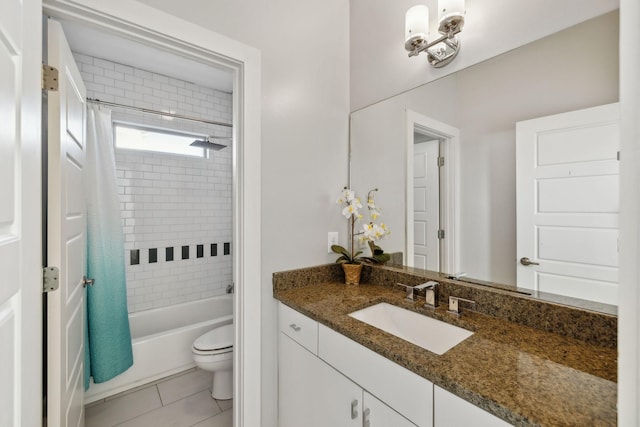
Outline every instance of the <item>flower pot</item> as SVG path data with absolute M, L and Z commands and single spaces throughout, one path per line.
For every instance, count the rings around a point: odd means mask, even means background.
M 359 285 L 360 279 L 361 274 L 363 266 L 362 264 L 352 264 L 342 263 L 342 267 L 345 274 L 345 285 Z

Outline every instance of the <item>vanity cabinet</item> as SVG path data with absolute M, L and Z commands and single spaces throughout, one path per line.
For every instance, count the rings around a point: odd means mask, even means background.
M 491 414 L 457 396 L 437 386 L 434 386 L 434 404 L 435 408 L 434 415 L 434 427 L 468 426 L 481 427 L 507 427 L 512 425 Z
M 381 358 L 365 370 L 352 370 L 349 365 L 342 362 L 336 353 L 349 353 L 353 348 L 338 349 L 343 343 L 337 341 L 342 335 L 336 333 L 283 304 L 279 304 L 279 407 L 280 427 L 315 426 L 319 427 L 336 426 L 378 426 L 415 427 L 416 425 L 405 418 L 377 397 L 388 393 L 388 376 L 393 374 L 393 366 L 415 375 L 354 342 L 354 346 L 359 348 L 354 360 L 356 365 L 369 364 L 368 357 Z M 338 363 L 342 368 L 342 372 L 318 356 L 320 345 L 319 330 L 323 330 L 323 355 Z M 425 379 L 419 379 L 430 386 L 425 390 L 428 395 L 416 395 L 414 400 L 420 400 L 420 406 L 424 407 L 423 400 L 430 399 L 432 387 Z M 391 392 L 403 394 L 408 390 L 399 382 L 396 387 L 391 387 Z M 383 367 L 378 363 L 382 360 L 391 365 Z M 356 383 L 350 373 L 363 381 Z M 401 376 L 394 381 L 401 381 L 405 378 Z M 430 423 L 419 426 L 431 427 Z M 363 388 L 363 383 L 372 386 Z M 400 400 L 393 396 L 392 400 Z M 363 378 L 371 375 L 370 379 Z
M 279 384 L 279 427 L 350 427 L 377 426 L 416 427 L 414 425 L 369 393 L 311 353 L 284 333 L 280 333 Z
M 279 407 L 280 427 L 296 427 L 305 426 L 314 427 L 337 426 L 362 426 L 361 410 L 362 394 L 361 388 L 328 366 L 314 355 L 284 334 L 280 332 L 279 353 Z
M 509 424 L 439 387 L 414 373 L 337 332 L 280 303 L 279 308 L 279 335 L 278 382 L 279 427 L 339 427 L 343 426 L 374 427 L 456 427 L 468 426 L 503 427 Z

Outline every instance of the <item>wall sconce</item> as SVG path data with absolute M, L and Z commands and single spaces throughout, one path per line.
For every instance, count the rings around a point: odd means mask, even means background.
M 432 42 L 428 43 L 429 25 L 429 8 L 424 5 L 413 6 L 407 11 L 405 21 L 405 49 L 409 52 L 408 57 L 416 56 L 422 52 L 426 52 L 428 61 L 434 68 L 440 68 L 450 63 L 457 55 L 460 49 L 460 42 L 456 36 L 461 31 L 464 24 L 464 0 L 438 0 L 439 25 L 438 30 L 441 36 Z

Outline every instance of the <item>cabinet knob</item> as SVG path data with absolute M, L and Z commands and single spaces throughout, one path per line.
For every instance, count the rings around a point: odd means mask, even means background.
M 370 427 L 371 423 L 370 422 L 370 410 L 369 408 L 365 408 L 363 412 L 363 427 Z
M 357 399 L 353 399 L 351 403 L 351 418 L 352 420 L 357 418 L 358 416 L 358 409 L 357 411 L 358 405 L 358 401 Z
M 291 329 L 292 328 L 295 332 L 297 332 L 301 330 L 301 327 L 296 325 L 297 324 L 293 323 L 289 325 Z

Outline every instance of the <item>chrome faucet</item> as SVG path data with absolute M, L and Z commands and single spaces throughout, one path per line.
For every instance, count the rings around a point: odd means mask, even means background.
M 459 297 L 451 296 L 449 298 L 449 308 L 448 312 L 456 315 L 460 315 L 461 312 L 459 306 L 459 302 L 463 301 L 469 303 L 473 306 L 475 306 L 476 302 L 475 301 Z
M 424 306 L 430 308 L 434 308 L 439 306 L 439 291 L 440 283 L 433 281 L 428 281 L 425 283 L 421 284 L 414 287 L 415 290 L 425 289 L 425 302 Z

